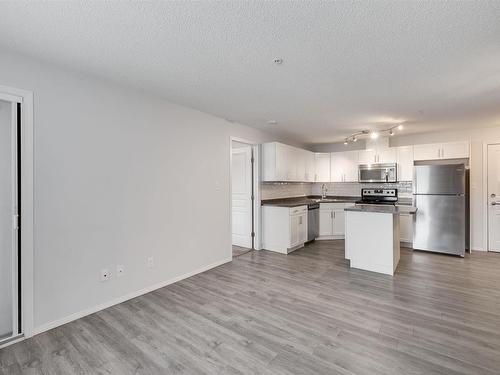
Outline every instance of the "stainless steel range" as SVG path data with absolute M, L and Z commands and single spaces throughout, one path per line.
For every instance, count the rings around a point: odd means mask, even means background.
M 357 201 L 356 204 L 369 204 L 386 205 L 388 204 L 393 205 L 397 204 L 398 200 L 398 190 L 394 188 L 385 188 L 381 189 L 375 188 L 362 188 L 361 191 L 361 200 Z

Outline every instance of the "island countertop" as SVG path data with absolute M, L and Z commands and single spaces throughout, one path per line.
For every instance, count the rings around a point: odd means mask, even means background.
M 413 206 L 405 205 L 379 205 L 363 204 L 359 204 L 355 206 L 343 209 L 346 211 L 362 212 L 375 213 L 384 213 L 397 215 L 402 214 L 416 214 L 417 208 Z

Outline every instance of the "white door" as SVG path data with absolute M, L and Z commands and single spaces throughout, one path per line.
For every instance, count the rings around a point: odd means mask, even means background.
M 470 145 L 466 140 L 462 142 L 444 143 L 442 146 L 442 150 L 441 154 L 442 158 L 446 159 L 461 158 L 468 158 L 470 153 L 469 151 Z
M 251 146 L 232 149 L 232 163 L 231 167 L 232 183 L 232 244 L 248 248 L 252 248 L 252 201 L 251 197 L 252 191 L 252 164 L 251 159 L 252 153 Z
M 487 177 L 488 183 L 488 249 L 490 251 L 500 252 L 500 145 L 488 145 L 488 173 Z
M 330 182 L 330 153 L 315 153 L 315 182 Z
M 0 343 L 18 333 L 17 326 L 17 308 L 18 298 L 16 281 L 17 277 L 17 229 L 14 224 L 18 221 L 14 221 L 17 210 L 17 158 L 16 154 L 17 134 L 17 104 L 0 100 Z
M 441 157 L 441 144 L 426 144 L 422 145 L 415 145 L 414 148 L 414 160 L 433 160 L 440 159 Z

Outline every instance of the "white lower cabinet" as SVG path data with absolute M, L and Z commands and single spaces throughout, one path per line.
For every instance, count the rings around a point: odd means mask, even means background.
M 400 242 L 406 243 L 410 245 L 413 243 L 413 215 L 405 214 L 400 214 Z
M 281 253 L 287 254 L 303 246 L 307 239 L 308 226 L 307 219 L 308 211 L 306 205 L 291 208 L 272 206 L 262 206 L 263 245 L 264 249 Z
M 352 203 L 320 203 L 319 228 L 319 240 L 326 239 L 342 239 L 345 235 L 345 213 L 344 208 L 355 205 Z

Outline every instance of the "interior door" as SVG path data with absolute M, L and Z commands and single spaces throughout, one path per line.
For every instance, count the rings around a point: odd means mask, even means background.
M 252 152 L 251 145 L 239 148 L 232 149 L 232 163 L 231 167 L 232 177 L 232 242 L 235 245 L 247 248 L 252 248 L 252 160 Z
M 490 251 L 500 252 L 500 144 L 495 145 L 488 145 L 488 172 L 487 176 L 488 184 L 488 247 Z
M 0 100 L 0 343 L 18 334 L 20 326 L 18 310 L 19 304 L 19 298 L 17 282 L 18 268 L 18 233 L 16 215 L 18 210 L 17 189 L 18 184 L 17 155 L 17 103 Z

